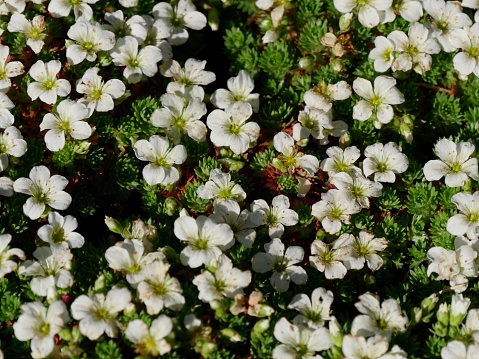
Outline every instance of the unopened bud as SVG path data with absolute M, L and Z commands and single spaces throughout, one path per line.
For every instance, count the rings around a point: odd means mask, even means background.
M 353 13 L 348 13 L 344 14 L 340 17 L 339 24 L 340 31 L 341 33 L 349 31 L 352 21 L 353 17 Z

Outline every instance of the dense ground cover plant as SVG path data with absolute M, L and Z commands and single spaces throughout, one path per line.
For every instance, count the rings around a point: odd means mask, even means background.
M 0 358 L 272 358 L 473 358 L 479 356 L 479 241 L 479 175 L 476 148 L 479 143 L 479 18 L 477 1 L 411 0 L 281 0 L 117 1 L 95 0 L 3 0 L 0 9 Z

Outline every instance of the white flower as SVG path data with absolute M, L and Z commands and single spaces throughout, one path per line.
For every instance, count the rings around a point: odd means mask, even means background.
M 206 26 L 207 22 L 206 16 L 196 10 L 195 6 L 191 0 L 179 0 L 176 6 L 172 7 L 169 3 L 162 2 L 155 5 L 152 11 L 154 17 L 163 20 L 162 26 L 168 30 L 171 34 L 168 38 L 168 41 L 173 45 L 180 45 L 185 43 L 188 39 L 189 35 L 185 27 L 195 30 L 201 30 Z
M 31 340 L 30 346 L 32 351 L 31 358 L 43 358 L 48 356 L 54 350 L 55 344 L 54 338 L 70 319 L 67 308 L 62 301 L 54 301 L 47 309 L 41 302 L 32 302 L 24 304 L 20 307 L 22 313 L 13 325 L 15 336 L 18 340 L 23 341 Z
M 0 45 L 0 91 L 6 93 L 10 90 L 11 82 L 10 78 L 18 76 L 24 72 L 24 67 L 22 63 L 18 61 L 7 61 L 9 56 L 9 50 L 10 50 L 8 46 Z
M 333 293 L 325 288 L 320 287 L 312 291 L 311 298 L 303 293 L 295 295 L 288 307 L 288 309 L 293 309 L 301 313 L 292 320 L 296 324 L 311 328 L 313 330 L 324 326 L 325 321 L 330 319 L 330 307 L 334 299 Z
M 341 172 L 336 174 L 330 179 L 330 183 L 340 190 L 347 194 L 350 199 L 357 202 L 362 208 L 369 208 L 369 197 L 380 197 L 382 190 L 382 185 L 378 182 L 371 181 L 363 176 L 360 172 L 351 175 L 345 172 Z
M 26 1 L 24 0 L 0 0 L 0 15 L 7 15 L 10 13 L 22 13 L 25 9 L 26 5 Z
M 438 38 L 437 39 L 445 52 L 452 52 L 457 48 L 457 44 L 451 36 L 455 30 L 460 29 L 466 26 L 471 26 L 472 22 L 467 14 L 462 13 L 461 3 L 457 1 L 433 0 L 423 0 L 423 6 L 426 12 L 431 16 L 432 20 L 431 24 L 433 31 L 433 37 Z
M 140 140 L 135 143 L 134 148 L 135 154 L 137 158 L 143 161 L 149 161 L 150 163 L 144 167 L 142 172 L 145 180 L 150 186 L 158 184 L 166 186 L 177 182 L 179 178 L 179 172 L 176 167 L 173 167 L 174 164 L 181 164 L 185 162 L 187 157 L 186 148 L 182 145 L 178 145 L 171 148 L 168 139 L 157 135 L 152 135 L 147 142 L 147 140 Z
M 350 258 L 350 249 L 347 245 L 348 240 L 353 236 L 350 234 L 344 233 L 331 244 L 327 244 L 322 241 L 317 239 L 312 242 L 311 247 L 311 255 L 309 259 L 311 266 L 324 273 L 325 277 L 328 279 L 343 279 L 347 272 L 347 267 L 342 263 L 345 259 Z
M 139 45 L 143 44 L 147 36 L 147 22 L 145 18 L 139 15 L 133 15 L 127 20 L 124 19 L 123 11 L 119 10 L 113 12 L 106 12 L 104 18 L 110 24 L 103 24 L 102 26 L 104 29 L 114 33 L 117 38 L 121 38 L 126 36 L 130 36 L 134 37 L 137 41 Z
M 79 326 L 80 332 L 91 340 L 96 340 L 104 333 L 112 338 L 117 338 L 119 330 L 118 329 L 119 323 L 116 318 L 120 311 L 124 310 L 131 300 L 131 292 L 126 288 L 121 288 L 115 287 L 108 291 L 106 297 L 103 293 L 94 294 L 90 297 L 83 295 L 79 295 L 71 305 L 71 313 L 73 318 L 79 321 Z
M 380 11 L 384 11 L 390 8 L 392 4 L 392 0 L 334 0 L 334 5 L 337 10 L 343 13 L 349 13 L 356 9 L 358 10 L 358 19 L 360 23 L 364 26 L 368 28 L 372 28 L 376 26 L 380 23 Z
M 65 17 L 69 15 L 72 9 L 73 9 L 76 21 L 86 21 L 90 20 L 93 16 L 93 9 L 87 4 L 93 4 L 99 1 L 97 0 L 51 0 L 48 6 L 48 10 L 54 18 Z
M 9 244 L 13 237 L 9 234 L 2 234 L 0 237 L 0 278 L 2 278 L 7 274 L 13 272 L 17 267 L 17 263 L 10 259 L 13 256 L 15 256 L 22 260 L 25 260 L 25 254 L 22 249 L 14 248 L 10 249 Z
M 379 335 L 384 337 L 388 340 L 390 340 L 392 333 L 396 331 L 402 332 L 406 331 L 408 324 L 408 319 L 404 311 L 402 311 L 396 299 L 387 299 L 380 304 L 379 300 L 369 292 L 359 296 L 359 301 L 355 305 L 358 310 L 362 314 L 355 317 L 352 323 L 351 332 L 354 336 L 362 336 L 367 337 L 375 335 Z
M 395 30 L 388 35 L 388 39 L 394 43 L 395 49 L 398 53 L 392 65 L 392 71 L 408 71 L 412 68 L 417 73 L 422 74 L 431 69 L 432 61 L 430 54 L 437 54 L 442 50 L 436 39 L 429 36 L 429 31 L 423 24 L 416 22 L 411 25 L 408 31 L 408 35 L 401 31 Z
M 323 327 L 314 330 L 304 327 L 291 324 L 287 319 L 283 317 L 275 324 L 274 331 L 274 335 L 277 340 L 282 343 L 278 346 L 274 348 L 272 355 L 272 359 L 295 359 L 299 358 L 304 359 L 311 359 L 320 358 L 320 356 L 316 355 L 316 352 L 326 350 L 333 346 L 333 341 L 330 335 L 329 330 Z
M 81 94 L 85 94 L 84 98 L 79 99 L 78 102 L 81 103 L 87 107 L 89 112 L 88 117 L 92 115 L 94 111 L 101 112 L 106 112 L 112 110 L 114 107 L 114 99 L 118 99 L 125 94 L 126 88 L 123 82 L 117 79 L 110 79 L 105 83 L 102 79 L 102 77 L 98 75 L 99 69 L 98 67 L 94 67 L 87 70 L 84 74 L 82 78 L 77 81 L 76 86 L 76 91 Z
M 44 39 L 47 35 L 46 30 L 46 25 L 44 20 L 44 16 L 40 15 L 35 16 L 31 21 L 26 18 L 23 14 L 14 13 L 11 17 L 7 27 L 8 32 L 18 32 L 23 33 L 27 40 L 27 45 L 37 54 L 40 52 L 44 44 Z
M 14 118 L 12 114 L 11 114 L 9 110 L 15 107 L 15 106 L 5 93 L 1 92 L 0 93 L 0 129 L 5 129 L 10 126 L 12 126 L 14 122 Z
M 349 268 L 358 270 L 363 268 L 365 261 L 372 272 L 377 270 L 383 265 L 383 259 L 376 253 L 386 249 L 388 245 L 388 241 L 384 238 L 376 238 L 372 233 L 362 230 L 357 237 L 353 237 L 350 243 L 348 244 L 351 248 L 353 259 L 346 261 L 346 264 Z
M 319 161 L 316 156 L 310 155 L 306 155 L 297 151 L 295 148 L 295 140 L 288 134 L 284 132 L 279 132 L 274 136 L 273 140 L 274 148 L 283 155 L 276 160 L 283 162 L 287 169 L 291 174 L 294 172 L 295 168 L 300 167 L 305 171 L 311 176 L 315 174 L 318 170 L 319 166 Z
M 12 196 L 14 192 L 13 188 L 13 184 L 14 182 L 8 177 L 3 176 L 5 177 L 0 177 L 0 195 L 8 197 Z
M 9 126 L 3 132 L 0 132 L 0 172 L 4 171 L 8 167 L 9 161 L 8 156 L 19 157 L 23 156 L 27 150 L 27 144 L 20 132 L 17 128 L 13 126 Z
M 231 200 L 225 200 L 217 203 L 214 206 L 214 213 L 209 217 L 218 224 L 225 223 L 229 225 L 234 234 L 234 238 L 247 248 L 251 248 L 256 238 L 256 233 L 254 229 L 255 225 L 251 223 L 250 218 L 251 214 L 247 209 L 241 211 L 239 204 L 235 201 Z
M 456 194 L 451 197 L 451 202 L 457 207 L 460 212 L 449 219 L 446 226 L 447 231 L 453 235 L 460 236 L 466 234 L 469 239 L 474 240 L 478 239 L 478 234 L 476 233 L 476 229 L 479 225 L 479 190 L 473 194 L 462 192 Z
M 180 258 L 183 265 L 187 265 L 192 268 L 196 268 L 202 265 L 208 265 L 211 260 L 219 257 L 224 249 L 230 248 L 234 243 L 234 236 L 230 227 L 226 224 L 218 224 L 211 219 L 204 216 L 199 216 L 196 220 L 191 217 L 185 216 L 176 219 L 174 223 L 174 232 L 176 237 L 181 240 L 187 242 L 188 246 L 184 248 L 180 254 Z
M 323 160 L 320 166 L 322 170 L 328 172 L 329 176 L 331 177 L 338 173 L 345 172 L 351 175 L 351 176 L 355 173 L 361 172 L 360 168 L 354 165 L 361 155 L 360 150 L 356 146 L 346 147 L 344 150 L 337 146 L 330 146 L 326 151 L 326 153 L 329 157 Z
M 356 201 L 351 201 L 349 197 L 343 192 L 336 189 L 333 189 L 321 194 L 321 200 L 313 205 L 311 214 L 321 221 L 321 223 L 325 231 L 331 234 L 339 232 L 343 223 L 349 224 L 350 215 L 356 213 L 360 212 L 361 208 Z
M 197 99 L 193 99 L 189 101 L 186 107 L 182 97 L 168 93 L 161 96 L 161 100 L 163 107 L 154 111 L 151 117 L 151 121 L 154 126 L 162 128 L 166 128 L 166 133 L 173 138 L 174 143 L 178 144 L 183 134 L 187 133 L 189 137 L 199 142 L 206 141 L 207 126 L 199 119 L 207 113 L 205 104 Z
M 327 130 L 334 130 L 332 119 L 332 115 L 331 111 L 325 112 L 319 109 L 306 107 L 304 111 L 300 111 L 298 118 L 299 123 L 296 123 L 293 127 L 293 138 L 297 141 L 308 138 L 310 134 L 314 138 L 321 140 L 324 140 Z
M 374 81 L 374 90 L 371 83 L 371 82 L 362 78 L 356 78 L 353 83 L 353 88 L 356 93 L 363 98 L 353 106 L 353 119 L 364 121 L 370 118 L 374 113 L 381 124 L 387 124 L 394 118 L 394 112 L 391 105 L 395 105 L 403 103 L 405 100 L 401 92 L 395 87 L 396 81 L 394 78 L 386 76 L 377 76 Z
M 446 346 L 441 349 L 441 359 L 473 359 L 479 357 L 479 344 L 475 343 L 470 344 L 466 345 L 467 344 L 457 340 L 449 342 Z
M 99 23 L 88 21 L 78 21 L 69 28 L 67 35 L 70 39 L 74 40 L 74 43 L 67 46 L 66 55 L 69 64 L 76 65 L 86 60 L 92 62 L 97 59 L 97 53 L 100 51 L 107 51 L 113 48 L 115 44 L 115 37 L 112 32 L 102 29 Z
M 475 180 L 479 180 L 478 165 L 477 157 L 470 158 L 475 150 L 475 146 L 469 142 L 461 142 L 457 144 L 447 139 L 442 139 L 435 144 L 435 152 L 441 160 L 431 160 L 426 163 L 423 170 L 425 177 L 428 181 L 435 181 L 445 176 L 445 184 L 449 187 L 458 187 L 463 185 L 466 180 L 470 177 Z
M 264 273 L 271 271 L 273 272 L 270 282 L 274 289 L 279 292 L 284 292 L 288 290 L 290 281 L 292 281 L 298 285 L 306 283 L 308 277 L 306 272 L 302 267 L 295 265 L 304 259 L 304 251 L 302 247 L 298 246 L 290 246 L 285 250 L 285 246 L 279 238 L 274 238 L 271 242 L 264 244 L 265 253 L 262 252 L 255 254 L 252 260 L 252 268 L 255 272 Z
M 374 68 L 376 72 L 386 72 L 391 66 L 394 60 L 394 53 L 395 47 L 393 42 L 389 39 L 383 36 L 377 36 L 374 41 L 375 47 L 369 54 L 369 59 L 374 60 Z
M 164 21 L 161 19 L 154 19 L 150 16 L 146 15 L 142 15 L 142 18 L 145 20 L 146 24 L 145 28 L 147 32 L 146 38 L 144 40 L 143 45 L 151 45 L 156 46 L 161 49 L 163 57 L 163 61 L 167 61 L 171 60 L 173 56 L 172 47 L 170 43 L 166 39 L 169 35 L 168 29 L 163 26 Z
M 392 14 L 386 14 L 385 17 L 392 22 L 395 18 L 397 14 L 401 14 L 399 15 L 409 22 L 415 22 L 419 21 L 423 14 L 422 0 L 401 0 L 397 1 L 393 1 L 392 7 L 385 12 Z
M 214 300 L 221 300 L 225 298 L 233 298 L 238 294 L 243 294 L 243 288 L 247 287 L 251 281 L 251 271 L 242 271 L 234 267 L 232 262 L 226 255 L 222 254 L 216 259 L 213 259 L 208 265 L 214 267 L 213 272 L 205 271 L 198 275 L 193 279 L 193 283 L 198 287 L 199 293 L 198 298 L 208 304 Z
M 185 61 L 185 64 L 183 69 L 176 60 L 164 61 L 160 67 L 160 71 L 163 76 L 173 78 L 173 81 L 168 84 L 167 89 L 167 93 L 178 93 L 179 92 L 184 93 L 190 97 L 197 98 L 202 100 L 204 96 L 204 90 L 198 85 L 207 85 L 215 81 L 216 77 L 214 73 L 209 71 L 205 71 L 206 61 L 202 61 L 190 58 Z M 190 94 L 191 91 L 194 94 Z
M 350 85 L 345 82 L 347 81 L 340 81 L 335 84 L 328 84 L 326 87 L 326 83 L 322 83 L 319 87 L 311 89 L 305 92 L 304 97 L 304 101 L 307 107 L 315 108 L 327 112 L 332 108 L 332 101 L 344 100 L 350 97 L 352 93 Z
M 71 92 L 71 85 L 66 79 L 58 79 L 57 76 L 61 69 L 61 63 L 56 60 L 52 60 L 45 64 L 42 60 L 38 60 L 29 70 L 29 75 L 36 81 L 29 83 L 27 90 L 28 95 L 35 101 L 38 97 L 42 101 L 48 104 L 54 104 L 57 100 L 57 96 L 65 97 Z
M 213 105 L 221 109 L 225 109 L 237 102 L 245 102 L 250 104 L 254 113 L 259 111 L 259 93 L 252 93 L 254 86 L 253 80 L 249 74 L 242 69 L 236 77 L 231 77 L 227 82 L 228 90 L 224 89 L 217 89 L 211 96 L 211 101 Z
M 42 122 L 40 125 L 40 131 L 48 130 L 45 135 L 45 143 L 47 148 L 52 152 L 61 150 L 65 144 L 65 136 L 71 137 L 72 139 L 79 140 L 84 140 L 90 137 L 92 132 L 90 125 L 86 122 L 82 120 L 88 117 L 88 110 L 83 104 L 70 100 L 63 100 L 56 106 L 55 110 L 56 114 L 52 113 L 47 113 L 44 117 Z
M 244 201 L 246 197 L 246 193 L 240 185 L 235 183 L 231 181 L 231 175 L 228 173 L 224 173 L 219 169 L 213 169 L 210 173 L 209 181 L 202 185 L 197 189 L 197 193 L 200 198 L 207 199 L 214 199 L 214 203 L 220 202 L 224 200 L 231 199 L 240 202 Z
M 401 152 L 401 147 L 394 142 L 390 142 L 385 145 L 381 143 L 377 143 L 369 146 L 365 149 L 364 154 L 366 158 L 363 162 L 363 168 L 364 174 L 367 178 L 374 173 L 374 180 L 378 182 L 387 182 L 394 183 L 396 178 L 395 174 L 403 173 L 407 170 L 409 163 L 406 155 Z
M 119 242 L 114 246 L 108 248 L 105 253 L 105 257 L 110 267 L 116 271 L 120 271 L 126 274 L 126 278 L 129 284 L 136 287 L 140 281 L 144 280 L 144 268 L 154 261 L 164 259 L 164 255 L 159 252 L 152 252 L 144 255 L 145 251 L 144 245 L 141 241 L 133 239 L 133 240 L 126 239 L 122 242 Z
M 19 273 L 23 275 L 35 277 L 30 281 L 30 286 L 34 294 L 44 297 L 50 295 L 49 291 L 56 291 L 56 287 L 61 288 L 67 288 L 72 286 L 73 282 L 73 276 L 69 271 L 71 268 L 71 263 L 73 256 L 70 250 L 59 247 L 48 247 L 39 247 L 34 251 L 33 256 L 39 261 L 29 260 L 23 263 L 19 268 Z
M 462 51 L 455 55 L 453 60 L 454 68 L 462 75 L 468 75 L 472 73 L 479 77 L 479 23 L 475 23 L 470 27 L 466 27 L 456 30 L 451 36 L 451 37 L 458 48 L 462 49 Z
M 24 214 L 33 219 L 38 219 L 43 213 L 47 205 L 58 210 L 63 210 L 69 207 L 72 200 L 71 196 L 63 190 L 68 185 L 68 180 L 64 177 L 60 175 L 54 175 L 50 177 L 50 172 L 48 168 L 44 166 L 34 166 L 29 174 L 29 178 L 19 178 L 14 183 L 14 191 L 17 192 L 32 195 L 27 200 L 23 207 Z
M 427 253 L 428 259 L 432 261 L 429 265 L 427 271 L 427 275 L 429 276 L 433 273 L 438 273 L 436 280 L 448 280 L 451 287 L 455 287 L 454 290 L 458 293 L 462 292 L 467 289 L 468 283 L 468 277 L 477 277 L 478 273 L 478 269 L 475 263 L 478 253 L 469 245 L 461 245 L 456 237 L 455 244 L 456 250 L 447 250 L 441 247 L 434 247 L 429 249 Z
M 224 111 L 218 109 L 211 112 L 207 118 L 207 126 L 211 129 L 210 138 L 214 145 L 218 147 L 228 147 L 236 154 L 241 154 L 247 151 L 253 142 L 255 142 L 259 136 L 260 130 L 260 126 L 255 122 L 245 122 L 252 116 L 252 109 L 250 103 L 240 102 L 236 102 Z
M 49 224 L 41 227 L 38 231 L 39 238 L 53 246 L 60 246 L 65 249 L 72 248 L 81 248 L 83 245 L 85 240 L 83 236 L 73 231 L 78 227 L 78 223 L 75 217 L 68 215 L 64 217 L 56 212 L 51 212 L 48 216 L 48 220 Z
M 173 322 L 167 315 L 161 315 L 151 322 L 150 329 L 141 319 L 136 319 L 128 323 L 125 333 L 126 338 L 135 344 L 136 347 L 135 352 L 139 353 L 142 356 L 151 356 L 156 357 L 165 354 L 171 350 L 171 345 L 164 338 L 170 334 L 173 328 Z
M 158 47 L 149 45 L 140 49 L 138 47 L 138 42 L 133 36 L 127 36 L 118 40 L 115 46 L 110 53 L 113 61 L 116 66 L 125 66 L 123 74 L 129 83 L 139 83 L 143 75 L 150 77 L 154 76 L 157 73 L 158 69 L 157 63 L 162 59 L 162 55 L 161 51 Z
M 344 359 L 396 359 L 407 358 L 407 354 L 397 346 L 394 346 L 388 353 L 389 343 L 388 339 L 378 335 L 367 339 L 363 337 L 358 337 L 350 335 L 346 335 L 343 339 L 342 346 L 342 350 L 345 357 Z
M 143 275 L 143 279 L 138 283 L 137 290 L 138 297 L 146 306 L 148 315 L 156 315 L 165 307 L 176 311 L 181 310 L 185 303 L 185 299 L 182 294 L 182 288 L 180 282 L 175 278 L 170 276 L 168 272 L 170 265 L 164 260 L 156 260 L 149 263 L 142 269 Z
M 293 226 L 298 223 L 299 218 L 297 213 L 293 210 L 289 209 L 290 205 L 289 198 L 283 195 L 278 195 L 272 199 L 272 207 L 269 207 L 266 201 L 261 199 L 253 201 L 251 205 L 251 215 L 250 220 L 253 225 L 258 226 L 267 225 L 269 229 L 269 234 L 270 238 L 280 238 L 284 232 L 284 226 Z

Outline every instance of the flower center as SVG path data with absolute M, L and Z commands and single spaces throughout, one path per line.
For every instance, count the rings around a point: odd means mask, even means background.
M 240 125 L 241 124 L 231 123 L 229 128 L 229 132 L 233 135 L 238 136 L 240 134 L 242 126 Z
M 393 50 L 393 48 L 387 48 L 383 53 L 382 55 L 385 61 L 388 62 L 390 61 L 392 56 Z
M 56 86 L 56 78 L 50 78 L 52 79 L 47 79 L 44 83 L 43 81 L 43 86 L 45 90 L 49 91 L 55 88 Z
M 371 105 L 376 108 L 377 108 L 382 104 L 382 100 L 380 96 L 376 95 L 370 100 Z
M 376 166 L 377 170 L 377 172 L 381 172 L 380 173 L 388 171 L 388 165 L 384 162 L 377 162 Z
M 61 243 L 65 241 L 65 233 L 63 228 L 59 225 L 58 225 L 53 228 L 53 229 L 51 237 L 52 242 L 57 243 Z
M 40 326 L 39 330 L 41 334 L 42 333 L 45 337 L 46 336 L 50 334 L 50 327 L 49 323 L 44 323 Z
M 91 92 L 90 96 L 93 100 L 97 101 L 101 99 L 102 95 L 103 94 L 101 89 L 96 89 Z
M 329 213 L 329 217 L 334 218 L 332 219 L 340 220 L 342 214 L 342 210 L 341 209 L 337 207 L 333 207 L 330 211 Z
M 447 21 L 443 20 L 439 20 L 434 24 L 436 24 L 436 28 L 443 31 L 448 31 L 449 27 L 449 25 Z
M 474 223 L 478 221 L 479 219 L 479 213 L 475 212 L 469 212 L 471 213 L 466 214 L 467 221 L 470 222 Z
M 274 265 L 273 268 L 275 272 L 281 273 L 285 271 L 287 267 L 287 261 L 283 258 L 285 257 L 279 257 L 281 258 L 277 258 L 277 260 Z
M 138 59 L 136 58 L 131 58 L 130 60 L 129 58 L 128 64 L 127 62 L 128 67 L 134 68 L 138 68 L 140 64 L 139 63 Z
M 94 52 L 95 48 L 95 44 L 94 43 L 90 41 L 87 41 L 82 44 L 82 48 L 87 52 L 89 53 Z
M 208 244 L 208 240 L 206 239 L 200 238 L 196 241 L 195 245 L 197 249 L 201 250 L 205 250 L 209 248 Z
M 456 163 L 453 163 L 450 167 L 451 172 L 456 173 L 461 172 L 462 168 L 462 164 L 458 162 L 454 162 Z

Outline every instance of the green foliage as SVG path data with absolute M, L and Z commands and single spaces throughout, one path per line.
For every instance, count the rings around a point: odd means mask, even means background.
M 196 191 L 201 186 L 201 182 L 196 181 L 192 182 L 188 182 L 188 183 L 182 193 L 181 201 L 185 207 L 199 213 L 204 213 L 207 209 L 207 207 L 210 201 L 203 199 L 199 197 Z
M 327 20 L 317 20 L 309 22 L 303 27 L 298 43 L 301 49 L 305 52 L 310 54 L 314 54 L 323 51 L 324 47 L 321 43 L 321 38 L 327 33 L 328 29 L 328 25 Z
M 431 182 L 419 182 L 409 188 L 406 204 L 409 213 L 422 216 L 426 218 L 430 217 L 435 211 L 437 206 L 437 198 L 438 194 L 437 190 L 433 186 Z
M 446 249 L 450 250 L 454 249 L 454 236 L 449 233 L 446 229 L 447 222 L 450 217 L 452 217 L 453 213 L 440 211 L 435 214 L 431 219 L 431 226 L 430 228 L 431 238 L 433 246 L 440 246 Z
M 462 124 L 463 120 L 462 111 L 459 98 L 454 98 L 454 97 L 443 92 L 437 92 L 434 98 L 432 113 L 435 119 L 436 123 L 439 128 L 446 128 L 450 126 Z
M 119 345 L 114 340 L 110 340 L 106 342 L 99 342 L 95 347 L 95 358 L 100 359 L 123 359 Z
M 282 80 L 291 69 L 296 61 L 296 57 L 294 51 L 287 42 L 277 41 L 269 44 L 262 52 L 259 59 L 259 67 L 267 74 L 278 81 Z
M 276 154 L 274 150 L 270 149 L 267 149 L 266 151 L 260 152 L 255 155 L 250 163 L 250 165 L 253 171 L 256 176 L 261 176 L 266 168 L 267 167 L 271 164 L 274 158 L 276 158 Z
M 396 190 L 391 188 L 384 188 L 381 195 L 377 200 L 377 206 L 383 211 L 388 212 L 394 209 L 399 209 L 402 207 L 401 200 L 397 195 Z
M 200 160 L 197 167 L 194 170 L 199 180 L 203 181 L 207 181 L 209 179 L 210 173 L 213 169 L 220 169 L 221 171 L 221 165 L 215 158 L 209 157 L 204 157 L 204 158 Z
M 116 181 L 118 185 L 126 189 L 132 189 L 137 187 L 139 183 L 137 181 L 139 173 L 139 165 L 137 160 L 133 158 L 127 156 L 123 156 L 118 159 L 115 164 L 114 168 Z

